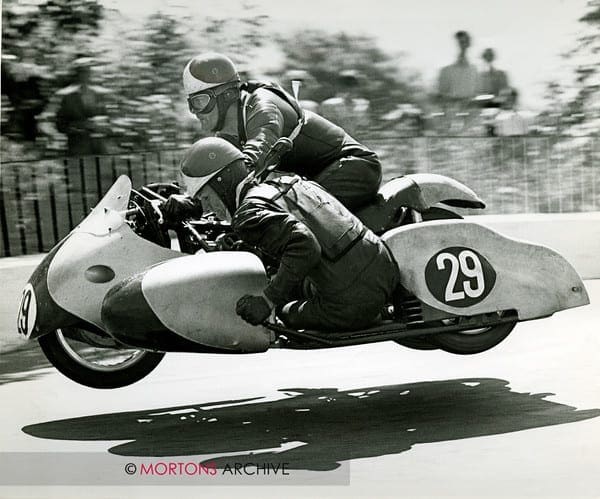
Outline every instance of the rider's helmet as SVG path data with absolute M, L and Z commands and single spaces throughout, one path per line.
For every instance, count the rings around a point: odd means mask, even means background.
M 248 175 L 248 171 L 245 165 L 243 153 L 225 139 L 217 137 L 207 137 L 199 140 L 192 145 L 183 158 L 180 169 L 180 180 L 187 194 L 193 197 L 201 197 L 202 191 L 209 186 L 218 196 L 228 209 L 230 213 L 234 213 L 236 206 L 236 188 Z
M 239 99 L 240 78 L 234 63 L 226 56 L 216 53 L 203 53 L 191 59 L 185 67 L 183 73 L 183 85 L 187 98 L 190 111 L 195 115 L 209 113 L 217 106 L 219 117 L 217 125 L 213 131 L 219 131 L 223 126 L 226 112 L 230 105 Z

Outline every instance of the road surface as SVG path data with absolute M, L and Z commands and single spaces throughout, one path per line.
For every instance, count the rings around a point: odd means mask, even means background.
M 12 295 L 5 301 L 0 329 L 4 350 L 0 355 L 0 442 L 3 450 L 0 471 L 0 497 L 295 497 L 559 497 L 563 498 L 600 497 L 600 281 L 586 281 L 592 305 L 519 326 L 499 347 L 469 358 L 436 351 L 414 351 L 389 343 L 308 352 L 276 350 L 263 354 L 240 356 L 169 354 L 152 374 L 133 386 L 104 392 L 78 386 L 47 366 L 36 347 L 11 350 L 12 320 L 7 302 L 19 300 Z M 272 477 L 227 477 L 211 482 L 211 476 L 127 476 L 123 464 L 162 466 L 203 462 L 220 470 L 230 463 L 268 463 L 282 466 L 289 474 Z M 5 289 L 21 287 L 22 273 L 1 272 Z M 25 477 L 30 486 L 15 485 Z

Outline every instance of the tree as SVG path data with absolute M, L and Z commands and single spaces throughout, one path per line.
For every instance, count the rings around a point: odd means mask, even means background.
M 573 71 L 572 82 L 568 85 L 551 82 L 548 86 L 548 96 L 554 112 L 559 114 L 563 127 L 568 134 L 579 135 L 595 134 L 600 132 L 600 68 L 597 62 L 600 56 L 600 0 L 589 0 L 586 8 L 587 12 L 579 20 L 581 24 L 581 33 L 575 46 L 563 55 L 565 61 Z
M 186 37 L 184 28 L 174 16 L 160 11 L 147 17 L 137 29 L 122 30 L 112 36 L 123 37 L 121 43 L 124 48 L 118 61 L 113 61 L 114 66 L 109 68 L 111 76 L 110 86 L 115 96 L 114 106 L 111 112 L 111 119 L 113 140 L 120 149 L 137 150 L 175 148 L 185 141 L 182 135 L 182 116 L 186 115 L 185 101 L 182 94 L 180 74 L 191 53 L 191 47 Z
M 583 35 L 579 38 L 577 47 L 566 56 L 575 59 L 577 64 L 576 71 L 576 84 L 577 92 L 572 102 L 572 107 L 576 114 L 580 114 L 583 131 L 587 133 L 600 133 L 600 69 L 597 62 L 600 57 L 600 0 L 589 0 L 588 5 L 588 11 L 580 20 L 583 25 Z
M 121 148 L 135 150 L 176 148 L 189 144 L 199 137 L 200 131 L 195 120 L 188 111 L 180 77 L 186 63 L 195 55 L 204 51 L 219 51 L 227 54 L 244 70 L 252 65 L 256 49 L 262 45 L 262 26 L 265 16 L 256 14 L 249 5 L 242 9 L 242 17 L 220 18 L 210 17 L 200 20 L 167 12 L 157 12 L 147 17 L 139 29 L 120 30 L 114 34 L 115 42 L 127 47 L 119 60 L 112 63 L 119 68 L 111 70 L 113 75 L 111 87 L 117 96 L 114 115 L 111 120 L 115 139 Z
M 98 34 L 104 10 L 97 0 L 47 0 L 43 3 L 12 0 L 4 0 L 2 8 L 2 93 L 5 104 L 9 104 L 9 109 L 4 109 L 2 132 L 17 140 L 35 140 L 38 136 L 37 117 L 47 105 L 52 95 L 68 81 L 70 63 L 76 58 L 77 52 L 92 45 L 90 41 Z
M 600 0 L 590 0 L 587 5 L 586 12 L 580 19 L 581 33 L 574 48 L 564 55 L 566 63 L 573 69 L 572 83 L 568 85 L 554 83 L 549 86 L 548 91 L 560 108 L 553 110 L 559 119 L 559 130 L 568 137 L 554 137 L 550 153 L 551 160 L 546 166 L 545 172 L 546 177 L 560 179 L 560 189 L 553 189 L 552 194 L 565 209 L 594 210 L 600 201 L 600 191 L 598 187 L 598 153 L 594 146 L 597 142 L 597 136 L 600 132 L 600 68 L 597 63 L 600 53 Z
M 365 35 L 351 36 L 342 32 L 332 34 L 317 30 L 309 30 L 280 36 L 279 40 L 285 59 L 283 71 L 301 69 L 310 73 L 317 82 L 312 88 L 307 88 L 302 97 L 320 102 L 336 94 L 336 81 L 340 72 L 346 70 L 354 70 L 363 76 L 360 89 L 363 96 L 370 101 L 373 115 L 380 116 L 394 109 L 396 105 L 405 102 L 414 102 L 418 89 L 415 75 L 410 75 L 403 71 L 400 58 L 392 56 L 379 48 L 374 38 Z

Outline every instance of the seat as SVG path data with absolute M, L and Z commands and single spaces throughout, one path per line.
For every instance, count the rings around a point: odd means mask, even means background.
M 464 208 L 484 208 L 485 204 L 471 189 L 451 178 L 435 174 L 412 174 L 392 179 L 382 186 L 373 202 L 357 211 L 356 215 L 362 222 L 376 234 L 380 234 L 397 224 L 401 211 L 404 207 L 413 209 L 419 212 L 423 212 L 438 203 L 443 203 L 449 206 Z
M 382 186 L 373 202 L 363 207 L 357 211 L 356 215 L 363 223 L 376 234 L 380 234 L 392 226 L 400 216 L 403 207 L 416 207 L 422 205 L 419 201 L 420 197 L 420 190 L 418 185 L 408 177 L 400 177 L 391 180 Z

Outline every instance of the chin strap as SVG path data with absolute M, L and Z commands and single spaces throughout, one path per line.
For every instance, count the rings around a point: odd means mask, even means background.
M 224 127 L 227 112 L 229 108 L 233 103 L 238 101 L 240 95 L 239 82 L 235 81 L 228 85 L 224 86 L 222 91 L 216 96 L 216 100 L 218 113 L 218 119 L 216 124 L 212 131 L 213 132 L 218 132 Z

